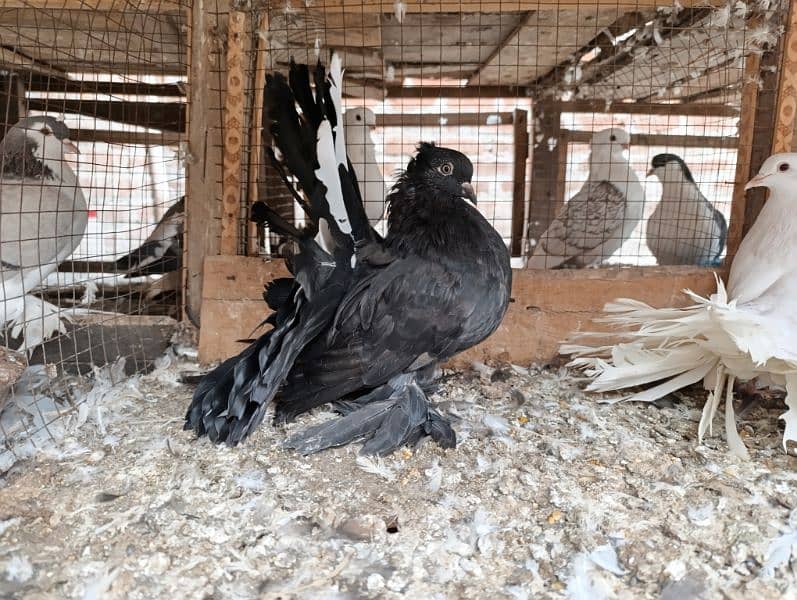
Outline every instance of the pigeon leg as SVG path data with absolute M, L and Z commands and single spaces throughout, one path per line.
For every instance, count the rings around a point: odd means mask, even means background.
M 18 338 L 21 334 L 23 339 L 18 351 L 25 351 L 30 355 L 37 346 L 56 333 L 67 333 L 61 318 L 68 320 L 67 315 L 62 315 L 59 308 L 41 299 L 27 294 L 24 298 L 24 309 L 14 317 L 12 322 L 11 337 Z
M 365 442 L 361 450 L 362 454 L 388 455 L 404 445 L 414 445 L 422 438 L 428 435 L 444 448 L 456 447 L 456 435 L 450 424 L 441 414 L 431 407 L 425 393 L 412 374 L 396 376 L 387 384 L 375 389 L 363 398 L 337 403 L 336 407 L 344 416 L 310 428 L 288 439 L 284 445 L 306 455 L 318 452 L 328 448 L 344 445 L 364 438 Z

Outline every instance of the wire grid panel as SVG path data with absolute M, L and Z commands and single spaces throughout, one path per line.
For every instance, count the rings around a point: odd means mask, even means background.
M 150 369 L 154 358 L 164 351 L 173 319 L 179 317 L 182 274 L 185 102 L 188 2 L 116 3 L 106 10 L 74 2 L 71 8 L 41 8 L 41 2 L 0 9 L 0 133 L 3 137 L 0 161 L 0 226 L 2 230 L 0 281 L 0 343 L 10 349 L 0 356 L 0 364 L 27 364 L 24 371 L 0 381 L 0 389 L 20 377 L 0 404 L 0 439 L 9 448 L 20 440 L 34 445 L 63 430 L 65 418 L 76 414 L 76 406 L 87 397 L 83 376 L 97 367 L 114 363 L 114 378 Z
M 375 191 L 391 186 L 396 170 L 404 167 L 417 141 L 433 141 L 460 149 L 473 159 L 480 209 L 529 268 L 577 268 L 616 265 L 718 265 L 726 256 L 735 181 L 743 89 L 754 80 L 760 105 L 775 97 L 777 78 L 773 76 L 785 12 L 783 3 L 716 3 L 711 7 L 610 1 L 562 5 L 497 2 L 485 10 L 468 3 L 438 13 L 433 5 L 398 2 L 386 13 L 366 2 L 287 4 L 251 10 L 247 61 L 248 107 L 261 102 L 263 73 L 276 70 L 286 72 L 291 59 L 312 64 L 338 51 L 344 62 L 344 104 L 348 111 L 363 111 L 362 122 L 346 126 L 366 130 L 353 136 L 349 151 L 376 163 L 362 187 Z M 288 218 L 302 218 L 259 150 L 241 194 L 241 231 L 252 200 L 251 177 L 257 177 L 257 197 L 272 203 Z M 515 110 L 527 111 L 530 125 L 521 132 L 511 124 Z M 754 137 L 753 163 L 768 145 L 768 133 Z M 621 131 L 618 141 L 592 139 L 603 130 L 614 127 Z M 251 239 L 240 242 L 250 253 L 259 249 Z M 252 110 L 247 123 L 262 125 Z M 760 114 L 755 126 L 767 129 Z M 521 149 L 523 132 L 531 142 Z M 366 202 L 378 202 L 366 191 Z

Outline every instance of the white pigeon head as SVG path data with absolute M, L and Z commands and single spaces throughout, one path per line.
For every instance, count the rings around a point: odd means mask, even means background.
M 662 153 L 654 156 L 651 162 L 651 167 L 646 176 L 654 175 L 663 183 L 679 183 L 685 180 L 695 184 L 693 176 L 690 170 L 683 159 L 678 155 L 667 153 Z
M 745 186 L 745 190 L 757 187 L 765 187 L 769 189 L 778 188 L 782 190 L 791 189 L 797 189 L 797 153 L 779 153 L 771 156 L 763 163 L 757 175 L 752 178 Z
M 70 139 L 70 132 L 67 126 L 61 121 L 49 116 L 36 116 L 22 119 L 9 130 L 7 137 L 15 130 L 21 131 L 33 147 L 33 155 L 40 160 L 62 161 L 64 155 L 70 153 L 79 153 L 78 149 Z
M 599 131 L 593 134 L 591 145 L 591 152 L 611 156 L 622 156 L 623 152 L 629 149 L 630 145 L 630 135 L 625 129 L 614 127 Z
M 351 128 L 364 126 L 372 129 L 376 127 L 376 117 L 373 111 L 366 107 L 357 107 L 346 110 L 344 114 L 344 125 L 347 130 Z

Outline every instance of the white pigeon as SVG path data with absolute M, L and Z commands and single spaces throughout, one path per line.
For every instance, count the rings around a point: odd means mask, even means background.
M 537 243 L 528 264 L 529 269 L 551 269 L 566 265 L 582 267 L 600 264 L 614 254 L 629 237 L 643 216 L 645 195 L 638 178 L 624 154 L 630 143 L 630 134 L 621 128 L 610 128 L 594 133 L 591 143 L 590 166 L 589 177 L 579 192 L 568 201 Z
M 648 175 L 655 175 L 662 182 L 662 196 L 647 224 L 646 231 L 647 244 L 660 265 L 685 265 L 720 266 L 728 232 L 727 223 L 722 213 L 702 195 L 687 165 L 679 156 L 672 154 L 659 154 L 653 157 Z
M 30 294 L 47 276 L 55 272 L 59 264 L 71 255 L 82 239 L 88 222 L 87 204 L 74 172 L 64 158 L 65 154 L 79 152 L 69 138 L 69 131 L 65 124 L 51 117 L 39 116 L 24 118 L 11 128 L 0 143 L 0 326 L 12 322 L 11 337 L 23 337 L 21 348 L 29 351 L 55 333 L 65 331 L 57 307 Z
M 786 423 L 783 443 L 797 440 L 797 259 L 797 213 L 794 199 L 797 188 L 797 152 L 772 155 L 745 188 L 768 187 L 771 195 L 740 247 L 732 265 L 727 288 L 717 278 L 717 292 L 707 299 L 686 291 L 695 304 L 683 309 L 655 308 L 634 300 L 620 298 L 604 308 L 610 316 L 605 320 L 626 331 L 616 335 L 623 341 L 612 346 L 563 345 L 559 351 L 576 357 L 570 365 L 582 367 L 592 379 L 589 390 L 602 392 L 661 382 L 646 390 L 623 399 L 653 401 L 683 387 L 702 380 L 710 392 L 698 430 L 699 440 L 709 430 L 721 399 L 725 397 L 726 435 L 731 450 L 737 455 L 748 456 L 736 429 L 732 403 L 734 381 L 757 379 L 769 384 L 786 385 L 788 412 L 782 416 Z M 612 334 L 585 333 L 575 337 L 607 336 Z
M 371 131 L 376 127 L 376 117 L 372 110 L 366 107 L 357 107 L 346 110 L 344 114 L 344 125 L 346 133 L 346 151 L 356 174 L 367 216 L 372 225 L 381 233 L 379 225 L 383 220 L 385 209 L 385 198 L 387 191 L 383 175 L 376 160 L 375 145 L 371 136 Z

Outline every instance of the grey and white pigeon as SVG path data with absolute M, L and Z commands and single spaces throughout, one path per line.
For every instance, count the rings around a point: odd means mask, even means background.
M 707 299 L 686 290 L 694 305 L 684 308 L 655 308 L 633 299 L 618 299 L 606 306 L 607 322 L 613 324 L 614 334 L 588 333 L 574 334 L 576 339 L 602 338 L 601 345 L 565 344 L 559 351 L 576 357 L 570 365 L 582 367 L 592 380 L 588 390 L 601 392 L 619 390 L 655 383 L 652 387 L 623 398 L 629 400 L 653 401 L 693 383 L 702 381 L 709 394 L 698 429 L 699 439 L 712 428 L 713 418 L 721 401 L 725 400 L 725 432 L 731 450 L 737 455 L 747 456 L 746 449 L 735 428 L 733 401 L 734 381 L 758 379 L 762 382 L 786 386 L 788 411 L 782 417 L 786 423 L 783 441 L 797 441 L 797 259 L 797 212 L 794 207 L 797 184 L 797 152 L 772 155 L 745 188 L 767 187 L 770 195 L 756 221 L 742 242 L 732 264 L 727 287 L 717 278 L 717 292 Z M 604 346 L 607 335 L 613 335 L 616 343 Z
M 680 156 L 664 153 L 653 157 L 648 175 L 654 175 L 662 182 L 662 196 L 647 224 L 646 233 L 647 244 L 660 265 L 685 265 L 720 266 L 726 241 L 728 229 L 725 217 L 700 191 L 689 168 Z
M 68 153 L 79 153 L 78 148 L 69 140 L 70 132 L 66 125 L 53 117 L 37 116 L 22 119 L 8 131 L 0 143 L 0 325 L 12 324 L 11 337 L 22 337 L 22 348 L 30 350 L 55 333 L 65 331 L 58 308 L 31 294 L 48 275 L 56 271 L 59 264 L 71 255 L 79 244 L 85 231 L 88 219 L 87 204 L 74 172 L 63 156 Z
M 354 169 L 358 182 L 366 212 L 369 222 L 382 234 L 386 233 L 377 226 L 382 220 L 385 212 L 385 199 L 387 191 L 383 175 L 376 160 L 375 145 L 371 136 L 371 132 L 376 125 L 376 117 L 372 110 L 366 107 L 357 107 L 346 110 L 344 114 L 344 125 L 346 132 L 346 151 Z
M 161 274 L 180 270 L 182 263 L 184 222 L 185 218 L 185 197 L 183 196 L 167 210 L 152 232 L 142 245 L 116 260 L 117 268 L 126 272 L 125 277 L 135 277 L 153 274 Z
M 643 215 L 645 195 L 638 178 L 624 154 L 630 146 L 630 136 L 627 131 L 616 127 L 595 132 L 591 142 L 590 171 L 588 179 L 578 193 L 570 199 L 537 242 L 534 252 L 527 265 L 531 269 L 550 269 L 566 266 L 584 267 L 600 264 L 613 255 L 631 235 Z

